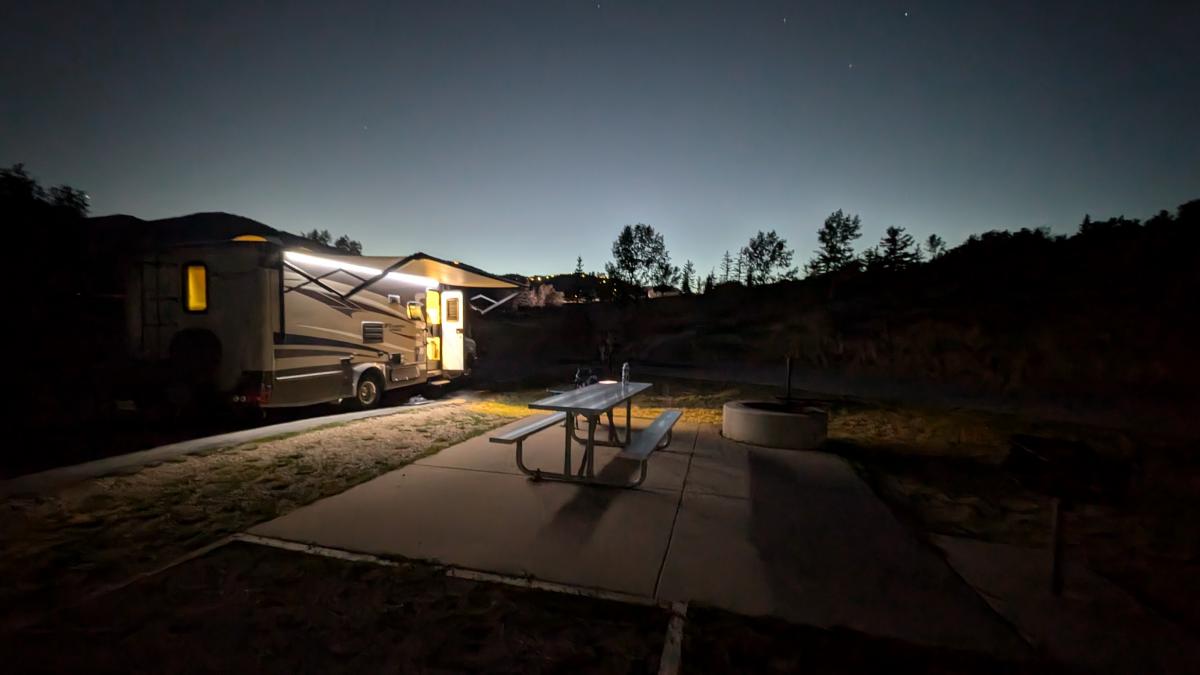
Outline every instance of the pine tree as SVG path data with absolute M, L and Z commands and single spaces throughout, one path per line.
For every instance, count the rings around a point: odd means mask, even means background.
M 901 227 L 889 226 L 886 230 L 878 246 L 879 266 L 883 269 L 889 271 L 897 271 L 911 266 L 919 261 L 919 251 L 916 247 L 914 238 Z
M 839 271 L 855 264 L 857 260 L 853 248 L 853 242 L 861 236 L 861 221 L 858 215 L 847 215 L 840 208 L 827 218 L 818 233 L 819 247 L 813 258 L 806 266 L 806 272 L 811 276 Z
M 730 281 L 730 277 L 733 270 L 733 262 L 729 251 L 727 249 L 722 257 L 721 268 L 721 282 L 724 283 Z
M 683 294 L 688 295 L 693 292 L 693 279 L 695 275 L 695 269 L 691 260 L 687 260 L 682 270 L 682 275 L 681 290 Z
M 582 256 L 577 256 L 577 261 L 574 273 L 577 275 L 581 276 L 585 274 L 582 260 Z

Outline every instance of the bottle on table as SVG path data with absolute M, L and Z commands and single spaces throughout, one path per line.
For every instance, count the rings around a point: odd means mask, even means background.
M 629 382 L 630 367 L 628 362 L 626 362 L 622 365 L 621 376 L 621 383 L 623 387 Z

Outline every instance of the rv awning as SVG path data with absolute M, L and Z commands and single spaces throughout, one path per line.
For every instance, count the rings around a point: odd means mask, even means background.
M 420 252 L 403 258 L 381 256 L 362 256 L 315 254 L 304 251 L 288 251 L 288 257 L 303 262 L 320 261 L 324 266 L 338 267 L 364 280 L 346 295 L 351 296 L 394 273 L 427 279 L 441 285 L 471 288 L 484 288 L 511 289 L 520 288 L 522 284 L 455 261 L 446 261 Z

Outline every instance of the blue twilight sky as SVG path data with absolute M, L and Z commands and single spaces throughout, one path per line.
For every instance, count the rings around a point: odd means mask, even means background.
M 90 192 L 94 214 L 127 213 L 148 219 L 223 209 L 293 232 L 318 227 L 359 238 L 369 254 L 402 254 L 423 250 L 502 272 L 541 273 L 571 269 L 578 254 L 590 270 L 601 270 L 620 226 L 645 221 L 663 232 L 676 264 L 692 258 L 703 273 L 760 229 L 776 229 L 807 259 L 824 216 L 840 207 L 863 216 L 865 247 L 893 224 L 920 236 L 938 232 L 952 244 L 986 229 L 1049 225 L 1066 232 L 1084 215 L 1143 217 L 1200 195 L 1200 2 L 794 2 L 468 1 L 272 3 L 241 2 L 6 2 L 0 15 L 0 164 L 22 163 L 45 184 L 69 183 Z

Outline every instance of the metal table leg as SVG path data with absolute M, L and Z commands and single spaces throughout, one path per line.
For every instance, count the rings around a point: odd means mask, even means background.
M 589 480 L 594 479 L 594 459 L 595 437 L 595 432 L 598 421 L 598 416 L 588 416 L 588 436 L 586 448 L 586 456 L 587 468 L 586 475 Z
M 569 478 L 572 473 L 571 451 L 572 443 L 574 415 L 567 414 L 565 422 L 564 465 L 563 474 Z
M 632 399 L 628 399 L 626 402 L 626 407 L 625 412 L 626 416 L 624 445 L 628 445 L 631 440 L 631 411 Z

